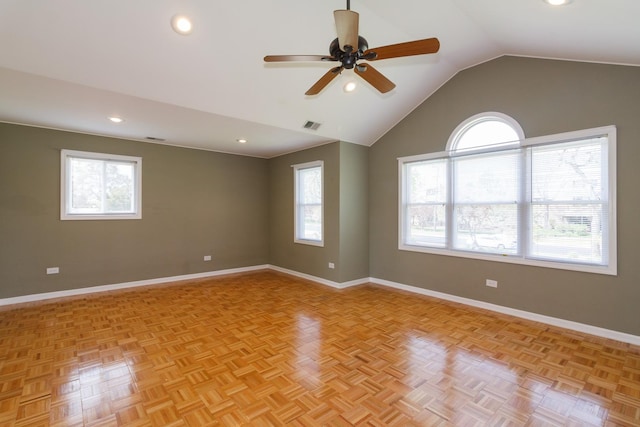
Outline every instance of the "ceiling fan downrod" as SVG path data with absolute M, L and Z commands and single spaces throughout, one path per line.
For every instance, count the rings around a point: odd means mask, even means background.
M 350 10 L 350 0 L 346 0 L 346 9 L 349 10 Z

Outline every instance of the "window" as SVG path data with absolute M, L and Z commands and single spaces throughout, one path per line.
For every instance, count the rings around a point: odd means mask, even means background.
M 452 134 L 447 146 L 447 151 L 459 153 L 466 151 L 491 148 L 511 146 L 517 145 L 520 140 L 524 139 L 524 133 L 518 123 L 510 117 L 504 114 L 497 112 L 481 113 L 466 120 L 457 127 Z
M 61 157 L 61 220 L 126 219 L 141 219 L 141 170 L 142 158 L 135 157 L 68 150 L 62 150 Z
M 445 152 L 399 159 L 400 182 L 399 231 L 399 249 L 608 274 L 616 274 L 615 175 L 616 130 L 613 126 L 526 139 L 519 125 L 510 117 L 497 113 L 485 113 L 466 120 L 453 132 Z
M 294 242 L 319 246 L 323 246 L 323 161 L 316 161 L 293 166 L 294 172 L 294 191 L 295 197 L 294 204 L 295 208 L 294 219 L 295 224 L 294 237 Z
M 458 157 L 451 160 L 452 176 L 453 241 L 452 245 L 454 249 L 488 252 L 496 252 L 517 253 L 517 234 L 520 212 L 520 152 L 512 150 L 499 153 L 486 153 L 478 155 Z

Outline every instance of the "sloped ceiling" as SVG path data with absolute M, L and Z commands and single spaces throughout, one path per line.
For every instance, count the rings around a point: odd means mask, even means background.
M 0 0 L 0 121 L 32 125 L 136 140 L 163 139 L 162 143 L 266 158 L 337 140 L 370 146 L 459 71 L 501 55 L 515 55 L 640 66 L 640 0 L 574 0 L 568 5 L 554 8 L 541 0 L 352 0 L 351 9 L 360 13 L 360 32 L 372 47 L 437 36 L 442 46 L 437 54 L 377 61 L 375 67 L 398 86 L 384 96 L 347 69 L 317 96 L 304 96 L 304 92 L 331 67 L 332 63 L 263 63 L 266 54 L 328 54 L 329 43 L 336 37 L 332 10 L 346 8 L 343 0 L 218 1 L 214 0 L 126 0 L 95 1 L 77 0 Z M 191 17 L 195 29 L 186 37 L 171 30 L 170 19 L 178 13 Z M 345 93 L 341 87 L 351 79 L 359 84 L 355 92 Z M 322 123 L 316 131 L 302 128 L 306 120 Z M 106 117 L 114 115 L 124 118 L 124 123 L 112 124 Z M 241 138 L 249 140 L 243 145 L 236 141 Z

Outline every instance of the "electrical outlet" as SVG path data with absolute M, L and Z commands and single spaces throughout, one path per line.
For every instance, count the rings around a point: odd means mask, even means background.
M 212 259 L 211 255 L 205 255 L 204 257 L 204 261 L 211 261 Z
M 496 280 L 486 279 L 486 286 L 496 288 L 498 287 L 498 282 Z
M 58 274 L 59 272 L 59 267 L 48 267 L 50 268 L 46 268 L 46 274 L 49 275 L 54 274 Z
M 329 262 L 328 264 L 328 268 L 330 269 L 334 269 L 335 268 L 335 264 L 333 262 Z

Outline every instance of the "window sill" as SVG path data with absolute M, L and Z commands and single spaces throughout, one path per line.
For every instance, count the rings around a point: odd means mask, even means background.
M 404 251 L 417 252 L 431 254 L 489 261 L 515 264 L 556 269 L 617 276 L 617 267 L 615 262 L 610 262 L 609 266 L 602 266 L 574 263 L 548 261 L 535 259 L 525 258 L 519 255 L 479 253 L 475 252 L 459 251 L 419 246 L 407 245 L 401 243 L 397 249 Z
M 296 239 L 295 238 L 294 243 L 307 245 L 311 246 L 324 247 L 324 242 L 322 241 L 307 240 L 301 239 Z
M 65 214 L 63 213 L 60 218 L 62 220 L 126 220 L 136 220 L 142 218 L 141 213 L 133 214 L 113 214 L 109 215 L 99 214 Z

